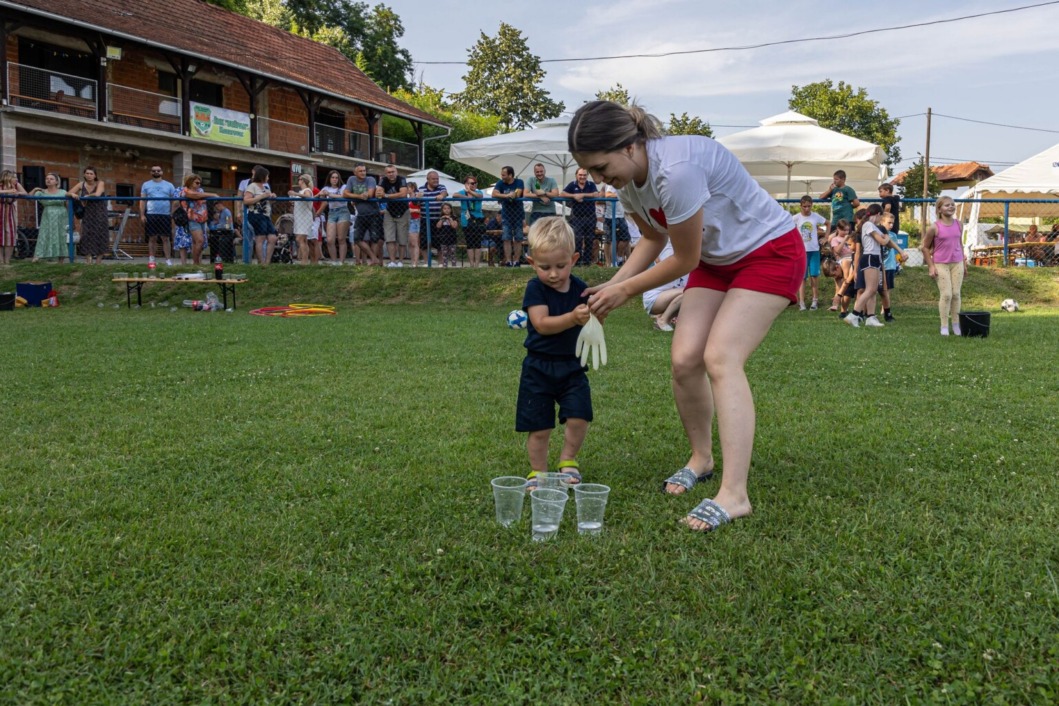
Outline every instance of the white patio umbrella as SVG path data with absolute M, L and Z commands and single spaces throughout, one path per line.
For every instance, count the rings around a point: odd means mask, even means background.
M 734 154 L 753 177 L 773 196 L 784 199 L 810 192 L 814 197 L 830 186 L 834 171 L 841 169 L 847 173 L 847 184 L 860 194 L 875 196 L 877 188 L 886 179 L 885 154 L 879 146 L 820 127 L 816 119 L 790 111 L 760 121 L 760 127 L 722 137 L 717 140 Z
M 521 178 L 532 175 L 532 166 L 538 162 L 544 164 L 547 174 L 559 180 L 559 172 L 562 177 L 560 188 L 566 184 L 576 169 L 576 163 L 567 148 L 567 135 L 570 118 L 558 118 L 538 123 L 529 129 L 454 144 L 450 145 L 450 158 L 494 175 L 499 175 L 503 166 L 510 166 L 514 169 L 516 177 Z
M 409 181 L 415 182 L 420 189 L 425 185 L 428 173 L 433 171 L 438 173 L 440 184 L 445 187 L 450 196 L 463 189 L 464 185 L 457 181 L 451 176 L 439 170 L 426 169 L 407 175 L 405 178 Z

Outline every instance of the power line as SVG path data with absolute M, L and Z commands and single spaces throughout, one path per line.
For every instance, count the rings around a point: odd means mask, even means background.
M 1059 130 L 1030 127 L 991 122 L 971 119 L 937 113 L 933 113 L 935 116 L 968 122 L 992 126 L 1048 133 L 1059 134 Z
M 733 51 L 741 51 L 786 45 L 834 40 L 887 32 L 952 23 L 1059 4 L 1059 0 L 1047 2 L 951 18 L 831 35 L 783 40 L 757 44 L 655 53 L 618 55 L 574 58 L 542 59 L 540 63 L 556 63 L 594 61 L 635 58 L 662 58 L 672 56 L 700 54 Z M 467 61 L 415 61 L 421 65 L 466 65 Z

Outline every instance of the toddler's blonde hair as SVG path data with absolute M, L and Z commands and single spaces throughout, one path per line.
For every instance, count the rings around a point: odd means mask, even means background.
M 528 237 L 529 248 L 531 253 L 540 253 L 562 251 L 572 254 L 576 248 L 574 232 L 565 219 L 561 217 L 546 217 L 538 220 L 530 226 Z

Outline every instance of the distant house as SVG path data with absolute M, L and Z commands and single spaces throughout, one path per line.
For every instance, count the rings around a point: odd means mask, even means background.
M 293 174 L 308 171 L 321 180 L 332 167 L 349 174 L 356 163 L 365 162 L 373 173 L 394 162 L 405 173 L 421 168 L 425 126 L 448 127 L 438 119 L 387 94 L 337 50 L 198 0 L 135 3 L 128 0 L 0 0 L 0 39 L 5 50 L 0 55 L 0 165 L 19 170 L 28 189 L 41 184 L 46 171 L 57 171 L 66 179 L 77 179 L 84 165 L 95 165 L 112 195 L 137 195 L 152 163 L 164 164 L 167 178 L 175 182 L 193 170 L 203 176 L 208 191 L 232 192 L 255 163 L 269 167 L 275 190 L 286 190 Z M 407 120 L 419 138 L 417 144 L 398 141 L 381 134 L 384 114 Z
M 972 161 L 955 164 L 932 166 L 930 169 L 944 189 L 953 189 L 965 186 L 971 186 L 995 174 L 988 165 Z M 889 182 L 897 186 L 902 186 L 908 169 L 893 177 Z M 916 195 L 907 194 L 910 198 Z

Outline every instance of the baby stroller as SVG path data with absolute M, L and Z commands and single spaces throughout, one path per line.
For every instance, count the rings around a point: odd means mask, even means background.
M 297 244 L 294 234 L 294 220 L 292 214 L 284 214 L 278 218 L 275 225 L 278 236 L 277 239 L 277 244 L 272 254 L 271 263 L 284 263 L 288 264 L 294 261 L 297 256 Z

